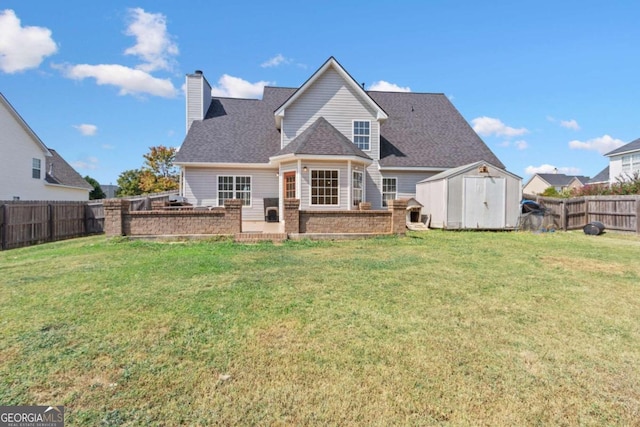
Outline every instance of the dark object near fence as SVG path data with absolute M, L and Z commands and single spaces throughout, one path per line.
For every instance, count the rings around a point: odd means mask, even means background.
M 588 235 L 599 235 L 603 233 L 605 229 L 605 228 L 604 224 L 598 221 L 593 221 L 584 226 L 583 229 L 584 233 Z
M 279 222 L 279 213 L 278 209 L 279 203 L 279 198 L 264 198 L 264 204 L 265 222 Z

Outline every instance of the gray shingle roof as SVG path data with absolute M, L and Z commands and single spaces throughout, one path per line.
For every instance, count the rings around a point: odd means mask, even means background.
M 371 160 L 371 158 L 362 151 L 349 139 L 328 122 L 324 117 L 320 117 L 316 121 L 285 147 L 276 155 L 293 154 L 326 155 L 349 156 L 353 156 Z
M 551 186 L 560 186 L 560 187 L 569 185 L 571 181 L 576 177 L 580 182 L 584 184 L 589 181 L 589 177 L 583 176 L 574 176 L 562 174 L 546 173 L 540 173 L 536 174 L 545 181 Z
M 611 151 L 605 154 L 605 156 L 609 156 L 613 155 L 630 151 L 635 151 L 640 150 L 640 138 L 637 139 L 629 143 Z
M 425 166 L 451 168 L 468 164 L 480 160 L 484 160 L 503 169 L 503 164 L 479 137 L 444 94 L 381 92 L 369 92 L 370 96 L 386 111 L 390 118 L 381 125 L 381 156 L 380 165 L 384 167 L 402 166 L 404 167 Z
M 76 171 L 53 149 L 49 148 L 49 152 L 53 155 L 50 157 L 46 157 L 46 170 L 45 181 L 49 183 L 93 190 L 92 186 Z
M 280 150 L 280 132 L 276 129 L 273 111 L 287 99 L 296 89 L 265 87 L 262 100 L 225 98 L 214 97 L 204 120 L 193 122 L 183 144 L 175 158 L 175 162 L 230 163 L 269 163 L 269 158 Z
M 608 182 L 609 180 L 609 166 L 607 166 L 588 182 L 589 184 L 596 183 Z
M 483 160 L 503 169 L 504 165 L 478 136 L 445 95 L 436 94 L 386 92 L 368 92 L 372 99 L 390 116 L 381 126 L 381 153 L 380 166 L 385 167 L 432 167 L 451 168 Z M 270 157 L 280 154 L 280 131 L 275 127 L 274 111 L 286 101 L 297 89 L 290 88 L 265 87 L 263 100 L 234 99 L 214 97 L 210 108 L 204 120 L 194 121 L 176 158 L 176 163 L 268 163 Z

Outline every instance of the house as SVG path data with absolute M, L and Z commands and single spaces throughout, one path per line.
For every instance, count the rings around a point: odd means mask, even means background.
M 515 229 L 520 215 L 521 185 L 520 177 L 481 159 L 480 161 L 447 170 L 417 183 L 417 201 L 424 206 L 421 212 L 429 218 L 430 227 L 448 229 L 477 229 L 492 230 Z
M 538 195 L 543 193 L 547 188 L 552 187 L 559 192 L 572 189 L 579 189 L 588 183 L 590 177 L 574 175 L 568 175 L 557 173 L 537 173 L 532 176 L 522 189 L 524 194 Z
M 609 157 L 609 183 L 615 183 L 619 179 L 624 179 L 634 175 L 636 173 L 640 173 L 640 138 L 639 138 L 631 142 L 605 154 L 606 157 Z
M 89 193 L 93 188 L 54 150 L 47 147 L 12 106 L 4 96 L 0 93 L 0 156 L 3 162 L 3 166 L 0 170 L 0 200 L 37 200 L 66 201 L 83 201 L 89 199 Z
M 501 168 L 505 167 L 473 130 L 444 94 L 366 91 L 332 56 L 298 88 L 265 87 L 261 100 L 211 97 L 211 87 L 200 70 L 186 76 L 186 119 L 187 135 L 175 158 L 175 164 L 181 167 L 181 195 L 196 206 L 223 206 L 225 199 L 241 199 L 243 220 L 260 222 L 275 217 L 271 206 L 274 202 L 282 213 L 284 199 L 300 199 L 300 210 L 359 210 L 362 201 L 372 209 L 386 209 L 388 199 L 415 198 L 417 183 L 440 172 L 482 159 Z

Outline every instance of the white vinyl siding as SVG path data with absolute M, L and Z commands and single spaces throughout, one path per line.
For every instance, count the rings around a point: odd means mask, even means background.
M 218 206 L 218 176 L 251 176 L 251 193 L 252 198 L 250 206 L 243 206 L 242 212 L 243 220 L 255 221 L 264 219 L 264 198 L 278 198 L 278 182 L 277 169 L 251 169 L 223 168 L 187 167 L 184 170 L 184 196 L 188 202 L 196 206 Z
M 89 199 L 89 190 L 47 184 L 43 178 L 46 171 L 46 162 L 45 151 L 39 140 L 34 139 L 30 131 L 25 128 L 22 121 L 17 112 L 2 100 L 0 100 L 0 157 L 3 163 L 0 169 L 0 200 L 12 200 L 16 198 L 23 200 L 78 201 L 85 201 Z M 34 158 L 40 161 L 40 179 L 34 179 Z
M 335 70 L 329 69 L 321 76 L 290 106 L 286 110 L 282 130 L 282 146 L 286 146 L 290 141 L 299 135 L 319 118 L 323 117 L 340 132 L 348 138 L 353 135 L 353 120 L 370 120 L 370 149 L 369 156 L 374 159 L 379 159 L 379 124 L 376 120 L 376 113 L 354 89 L 346 83 Z
M 186 76 L 186 130 L 188 131 L 191 124 L 194 120 L 202 120 L 205 116 L 210 106 L 212 100 L 211 95 L 211 88 L 203 75 L 193 74 Z

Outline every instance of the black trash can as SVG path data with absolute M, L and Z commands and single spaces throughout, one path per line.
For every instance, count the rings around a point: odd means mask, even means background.
M 603 233 L 605 229 L 605 228 L 604 224 L 598 221 L 593 221 L 584 226 L 583 229 L 584 233 L 588 235 L 599 235 Z

